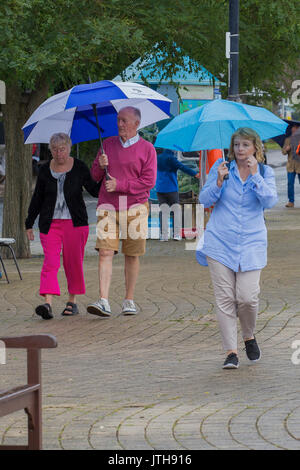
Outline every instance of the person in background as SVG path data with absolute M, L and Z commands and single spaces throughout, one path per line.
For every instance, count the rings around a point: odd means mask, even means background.
M 166 149 L 157 149 L 157 172 L 156 189 L 158 201 L 160 205 L 166 204 L 170 207 L 175 204 L 179 204 L 179 192 L 177 176 L 177 171 L 179 170 L 191 176 L 199 178 L 199 172 L 188 167 L 178 160 L 172 150 Z M 160 241 L 168 241 L 169 237 L 167 220 L 163 216 L 163 210 L 160 211 Z M 174 231 L 173 236 L 174 240 L 181 240 L 181 220 L 179 225 L 173 212 L 173 223 Z
M 287 163 L 286 167 L 287 171 L 287 183 L 288 201 L 285 207 L 292 208 L 294 207 L 295 193 L 294 184 L 295 186 L 295 179 L 298 175 L 298 180 L 300 184 L 300 157 L 298 159 L 293 158 L 293 154 L 291 146 L 291 137 L 296 135 L 299 131 L 300 134 L 300 126 L 297 124 L 292 124 L 290 130 L 292 135 L 286 138 L 282 150 L 283 155 L 288 155 Z M 299 141 L 300 143 L 300 135 L 299 134 Z
M 45 298 L 45 303 L 36 307 L 35 312 L 45 320 L 53 319 L 52 306 L 52 299 L 54 295 L 60 296 L 60 289 L 57 276 L 60 265 L 60 255 L 63 251 L 63 263 L 68 285 L 69 297 L 62 315 L 71 316 L 79 313 L 76 301 L 76 296 L 85 293 L 85 286 L 83 270 L 84 251 L 89 232 L 87 211 L 83 198 L 83 187 L 94 197 L 98 196 L 100 186 L 91 178 L 89 170 L 85 163 L 70 156 L 72 143 L 68 135 L 63 133 L 52 134 L 50 141 L 50 149 L 53 159 L 42 166 L 38 174 L 35 188 L 28 211 L 28 216 L 25 223 L 27 236 L 30 241 L 34 241 L 34 233 L 32 228 L 37 217 L 39 215 L 40 240 L 44 251 L 44 260 L 40 278 L 40 295 Z
M 39 168 L 40 155 L 40 151 L 39 146 L 40 145 L 34 144 L 32 146 L 32 170 L 33 176 L 37 176 Z
M 125 260 L 125 296 L 122 306 L 122 314 L 127 315 L 134 315 L 138 313 L 138 309 L 134 301 L 134 294 L 139 272 L 140 263 L 139 258 L 146 252 L 146 240 L 148 233 L 148 215 L 149 207 L 148 202 L 150 191 L 155 186 L 156 172 L 156 151 L 152 144 L 141 137 L 137 131 L 141 121 L 141 114 L 139 109 L 131 106 L 127 106 L 119 111 L 117 118 L 118 135 L 105 139 L 103 146 L 103 154 L 101 148 L 92 164 L 91 175 L 97 182 L 105 178 L 105 173 L 107 169 L 109 179 L 103 183 L 99 194 L 97 211 L 98 215 L 96 248 L 99 252 L 99 299 L 87 307 L 88 313 L 102 317 L 111 317 L 111 309 L 109 301 L 109 294 L 112 275 L 113 256 L 119 251 L 120 233 L 121 228 L 122 250 Z
M 239 367 L 237 343 L 237 318 L 239 318 L 247 357 L 252 363 L 261 359 L 261 352 L 254 335 L 259 304 L 260 275 L 267 262 L 267 232 L 264 219 L 264 209 L 272 207 L 278 201 L 274 173 L 271 167 L 264 165 L 263 177 L 259 166 L 264 160 L 261 138 L 250 128 L 240 128 L 232 136 L 229 152 L 230 170 L 226 161 L 218 160 L 212 168 L 199 197 L 200 203 L 207 207 L 214 206 L 211 216 L 197 248 L 196 256 L 199 263 L 209 267 L 215 296 L 217 316 L 220 327 L 223 346 L 226 353 L 223 369 L 235 369 Z M 229 179 L 224 179 L 225 175 L 229 175 Z

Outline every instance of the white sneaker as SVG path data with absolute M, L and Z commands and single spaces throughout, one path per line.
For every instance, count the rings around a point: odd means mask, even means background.
M 162 236 L 162 238 L 161 236 L 159 240 L 162 242 L 168 242 L 168 237 Z
M 173 239 L 173 240 L 177 241 L 181 241 L 182 239 L 182 238 L 179 234 L 178 236 L 174 236 Z
M 133 300 L 131 300 L 125 299 L 122 305 L 122 313 L 125 315 L 134 315 L 138 313 L 138 310 Z
M 107 317 L 111 316 L 111 309 L 108 300 L 102 298 L 92 304 L 88 305 L 87 310 L 88 313 L 93 314 L 98 316 Z

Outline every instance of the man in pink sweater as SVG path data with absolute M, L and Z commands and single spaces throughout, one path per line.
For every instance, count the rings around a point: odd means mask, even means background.
M 128 315 L 136 314 L 138 310 L 134 302 L 134 293 L 139 271 L 139 257 L 145 253 L 146 241 L 148 230 L 148 201 L 150 190 L 155 185 L 157 164 L 156 159 L 156 152 L 153 145 L 139 136 L 137 132 L 141 119 L 141 115 L 139 109 L 132 107 L 125 107 L 118 112 L 117 122 L 119 135 L 105 139 L 103 146 L 103 154 L 99 151 L 93 163 L 91 171 L 92 177 L 97 181 L 103 180 L 99 193 L 97 213 L 98 217 L 96 250 L 99 250 L 99 286 L 100 296 L 99 300 L 87 306 L 88 313 L 106 317 L 111 316 L 111 309 L 108 300 L 112 274 L 112 264 L 114 253 L 118 252 L 120 238 L 122 242 L 122 252 L 125 256 L 125 297 L 122 307 L 122 312 Z M 107 172 L 109 179 L 104 178 Z

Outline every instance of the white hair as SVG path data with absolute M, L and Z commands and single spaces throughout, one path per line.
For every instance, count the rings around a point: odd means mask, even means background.
M 126 106 L 119 110 L 119 113 L 124 110 L 131 110 L 136 118 L 137 118 L 138 121 L 141 122 L 141 113 L 140 109 L 137 108 L 133 106 Z
M 63 142 L 63 143 L 72 147 L 72 142 L 69 136 L 65 133 L 54 133 L 51 137 L 49 143 L 49 145 L 50 149 L 55 144 Z

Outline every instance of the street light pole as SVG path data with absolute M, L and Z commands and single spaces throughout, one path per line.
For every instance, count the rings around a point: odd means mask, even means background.
M 230 48 L 229 71 L 229 88 L 228 99 L 234 101 L 239 101 L 239 0 L 229 0 L 229 19 L 230 41 Z

